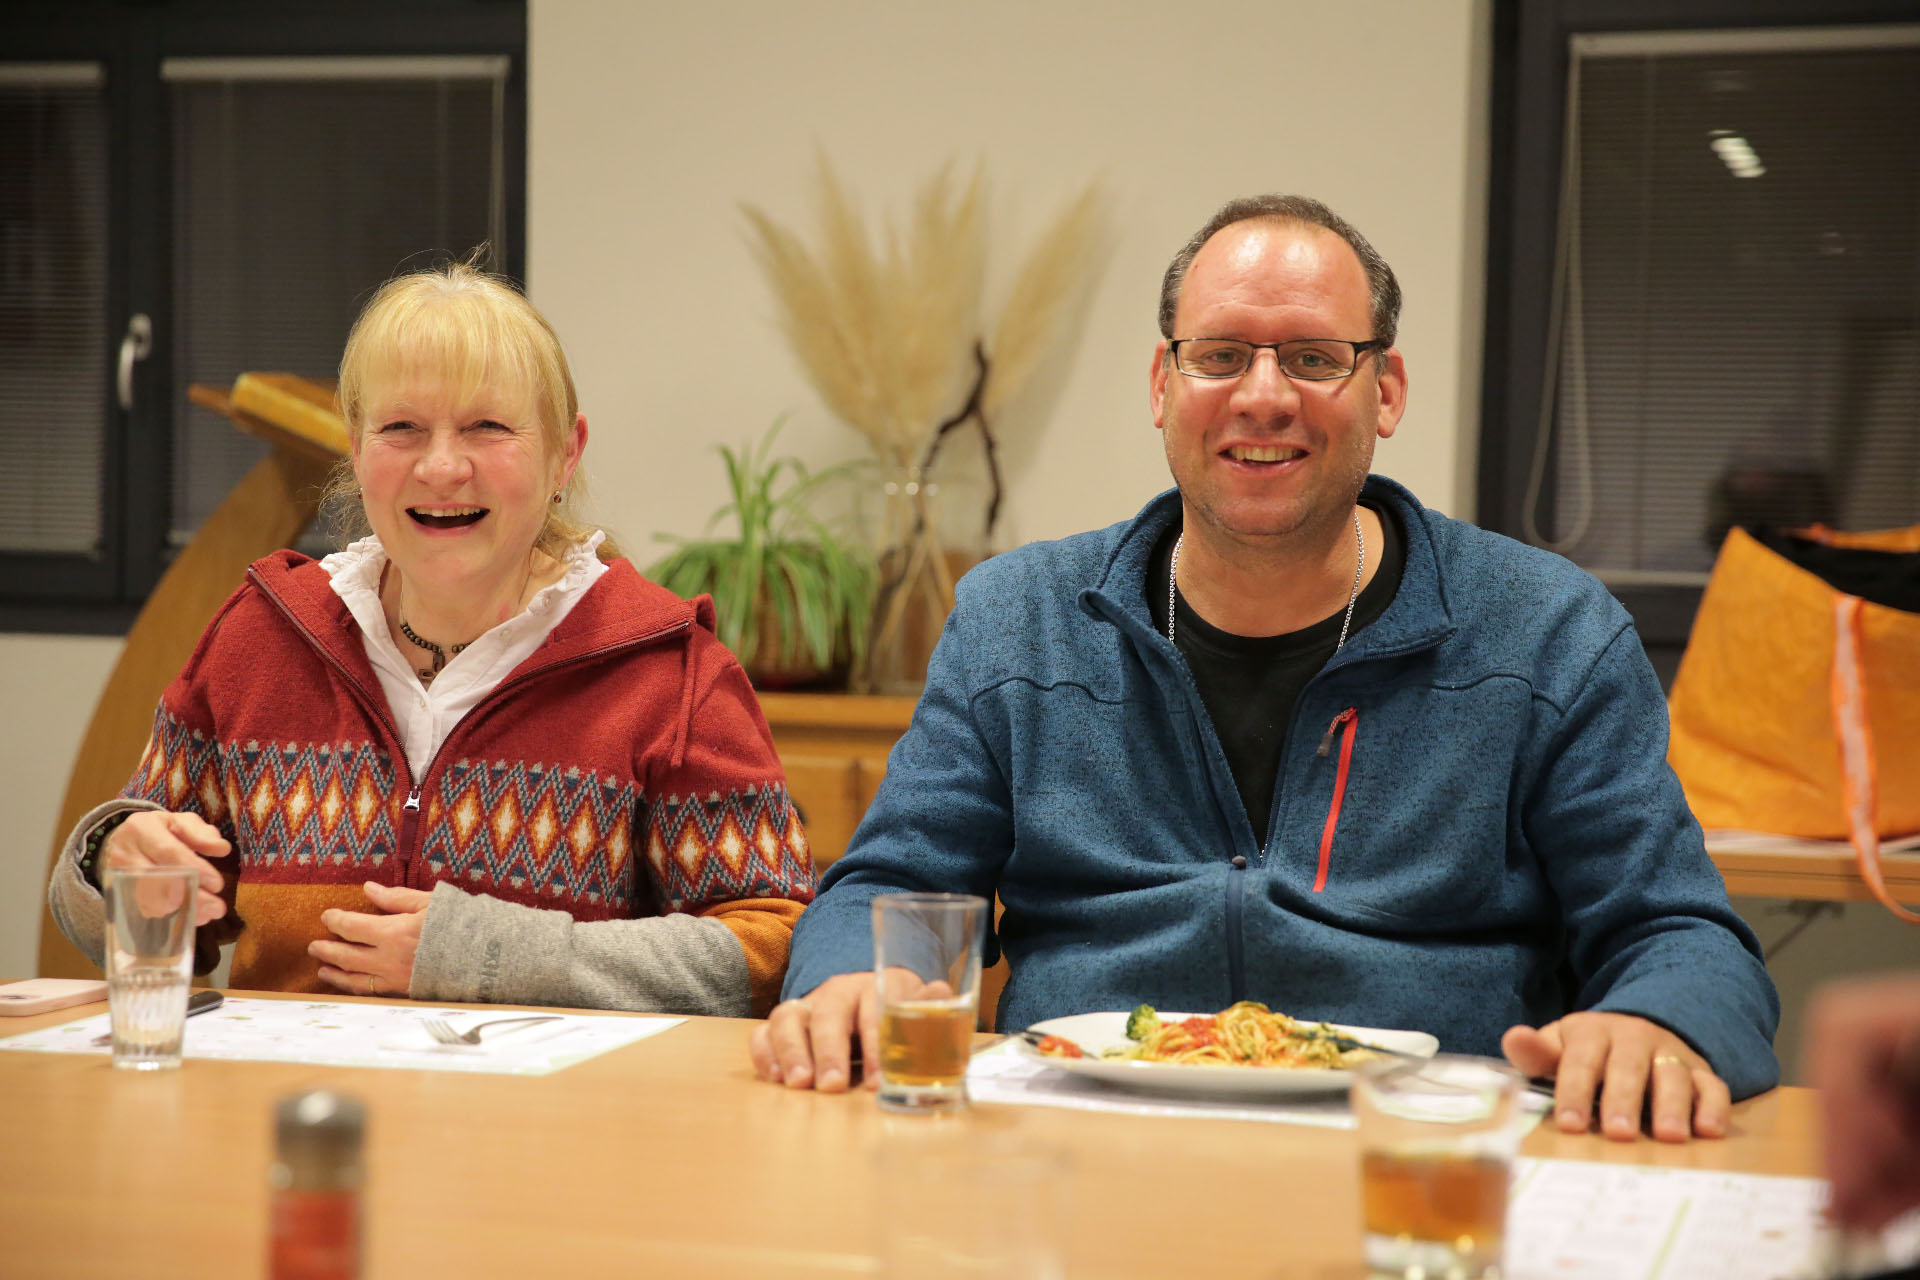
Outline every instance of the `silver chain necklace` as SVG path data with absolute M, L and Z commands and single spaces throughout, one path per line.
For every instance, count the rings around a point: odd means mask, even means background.
M 1356 508 L 1353 518 L 1357 551 L 1356 569 L 1336 646 L 1336 653 L 1346 642 L 1360 589 L 1365 563 L 1365 545 L 1360 518 Z M 1177 571 L 1184 534 L 1184 529 L 1177 538 L 1172 554 L 1169 573 L 1168 614 L 1167 634 L 1170 643 L 1176 643 L 1176 609 Z

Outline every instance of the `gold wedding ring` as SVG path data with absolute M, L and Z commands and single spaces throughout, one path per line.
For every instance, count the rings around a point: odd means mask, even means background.
M 1673 1063 L 1685 1066 L 1685 1060 L 1677 1055 L 1667 1054 L 1654 1055 L 1652 1065 L 1656 1067 L 1664 1063 Z

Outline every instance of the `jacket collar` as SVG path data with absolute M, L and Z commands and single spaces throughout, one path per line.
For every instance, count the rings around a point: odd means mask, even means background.
M 715 614 L 709 596 L 690 602 L 641 577 L 629 561 L 615 560 L 533 654 L 509 678 L 698 626 L 713 631 Z M 273 599 L 327 656 L 372 688 L 378 686 L 350 609 L 332 588 L 329 576 L 319 563 L 295 551 L 282 550 L 252 564 L 248 576 Z
M 1362 498 L 1396 513 L 1406 534 L 1405 565 L 1396 596 L 1382 616 L 1353 637 L 1328 665 L 1415 652 L 1441 644 L 1456 630 L 1448 603 L 1447 584 L 1434 533 L 1440 518 L 1423 506 L 1407 488 L 1381 475 L 1369 475 L 1363 487 Z M 1165 531 L 1181 517 L 1179 490 L 1171 488 L 1150 500 L 1133 520 L 1112 529 L 1100 583 L 1081 592 L 1081 604 L 1102 614 L 1135 636 L 1169 644 L 1154 625 L 1144 593 L 1154 549 Z

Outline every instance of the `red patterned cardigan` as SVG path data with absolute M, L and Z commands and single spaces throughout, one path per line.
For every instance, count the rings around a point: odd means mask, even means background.
M 234 843 L 239 876 L 221 864 L 232 913 L 208 927 L 202 950 L 237 938 L 231 982 L 241 988 L 323 991 L 307 942 L 332 935 L 318 921 L 326 907 L 371 910 L 360 887 L 367 880 L 428 890 L 439 884 L 592 923 L 686 913 L 722 923 L 744 954 L 752 1012 L 764 1013 L 778 996 L 794 922 L 813 894 L 812 861 L 763 717 L 742 669 L 713 635 L 710 601 L 686 602 L 616 560 L 537 650 L 457 724 L 420 778 L 414 777 L 352 616 L 317 563 L 286 550 L 253 564 L 161 701 L 151 742 L 123 796 L 202 814 Z M 421 953 L 431 950 L 435 909 L 430 908 Z M 497 939 L 484 962 L 502 962 Z

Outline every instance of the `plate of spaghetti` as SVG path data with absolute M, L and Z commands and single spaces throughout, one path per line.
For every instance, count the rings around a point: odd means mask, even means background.
M 1045 1020 L 1028 1028 L 1035 1038 L 1015 1040 L 1021 1051 L 1060 1071 L 1145 1091 L 1249 1095 L 1327 1092 L 1346 1089 L 1352 1068 L 1375 1055 L 1364 1045 L 1427 1056 L 1439 1048 L 1435 1037 L 1427 1033 L 1312 1022 L 1291 1018 L 1256 1002 L 1241 1002 L 1215 1014 L 1161 1013 L 1144 1004 L 1132 1012 L 1097 1012 Z

